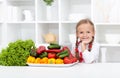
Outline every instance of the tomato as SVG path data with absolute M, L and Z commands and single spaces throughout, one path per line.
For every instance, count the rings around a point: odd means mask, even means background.
M 48 53 L 48 58 L 55 58 L 56 57 L 56 53 Z
M 65 63 L 63 64 L 68 64 L 72 63 L 72 61 L 69 57 L 65 57 L 63 61 Z
M 77 62 L 77 58 L 75 57 L 74 57 L 70 60 L 72 60 L 72 63 Z

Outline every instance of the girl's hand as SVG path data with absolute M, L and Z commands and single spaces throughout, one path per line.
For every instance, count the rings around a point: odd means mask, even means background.
M 81 47 L 83 53 L 85 51 L 87 46 L 85 45 L 87 45 L 93 40 L 91 39 L 87 40 L 83 41 L 85 40 L 81 41 Z
M 82 41 L 81 44 L 81 49 L 83 53 L 86 49 L 86 45 L 88 44 L 84 41 Z

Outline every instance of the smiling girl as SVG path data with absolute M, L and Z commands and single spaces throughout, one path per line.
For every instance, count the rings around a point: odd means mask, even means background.
M 76 30 L 76 41 L 75 54 L 76 58 L 77 57 L 80 62 L 89 63 L 94 63 L 98 61 L 99 53 L 99 44 L 95 42 L 94 38 L 95 34 L 94 24 L 93 24 L 91 20 L 87 19 L 83 19 L 81 20 L 77 23 Z

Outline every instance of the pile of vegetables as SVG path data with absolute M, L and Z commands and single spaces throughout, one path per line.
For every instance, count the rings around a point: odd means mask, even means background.
M 47 46 L 40 46 L 37 48 L 35 47 L 35 43 L 31 40 L 24 40 L 26 41 L 21 40 L 17 40 L 17 41 L 9 43 L 7 47 L 0 52 L 0 65 L 9 66 L 25 66 L 28 64 L 26 63 L 41 64 L 68 64 L 73 63 L 77 61 L 77 57 L 76 59 L 71 53 L 68 47 L 64 46 L 61 47 L 59 44 L 55 43 L 50 43 L 50 45 L 46 47 Z
M 69 64 L 73 63 L 77 61 L 77 58 L 74 57 L 71 53 L 71 52 L 67 46 L 62 46 L 62 48 L 59 44 L 55 43 L 50 43 L 50 45 L 46 47 L 44 46 L 40 46 L 36 49 L 31 49 L 30 54 L 30 55 L 27 59 L 27 63 L 42 64 Z
M 2 50 L 0 54 L 0 65 L 9 66 L 25 66 L 26 65 L 26 61 L 30 54 L 31 47 L 34 48 L 35 48 L 35 43 L 31 40 L 24 40 L 26 41 L 21 40 L 17 40 L 17 41 L 9 43 L 7 48 L 3 49 Z

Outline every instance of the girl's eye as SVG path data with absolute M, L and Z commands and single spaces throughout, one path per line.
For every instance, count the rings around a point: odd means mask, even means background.
M 80 32 L 81 35 L 83 32 Z
M 87 33 L 90 33 L 88 30 Z

